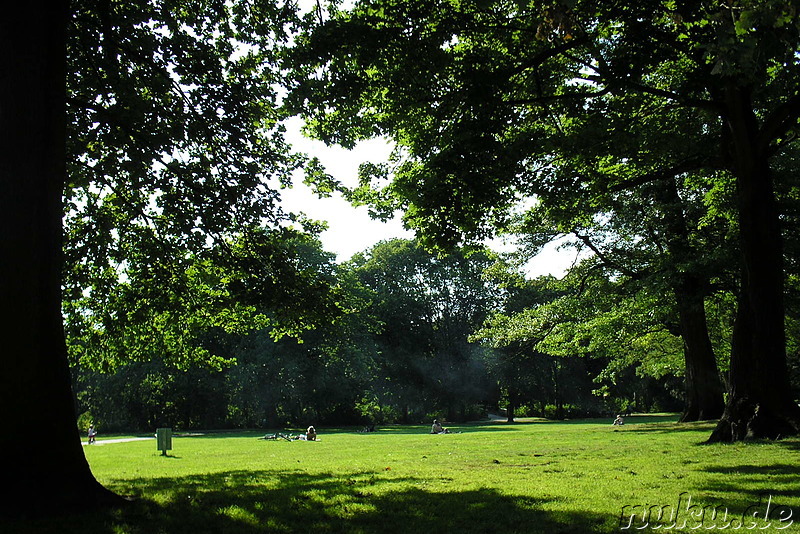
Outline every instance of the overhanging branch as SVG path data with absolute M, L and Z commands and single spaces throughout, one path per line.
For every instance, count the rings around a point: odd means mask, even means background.
M 641 276 L 636 272 L 615 261 L 596 246 L 591 240 L 590 236 L 586 235 L 582 235 L 577 232 L 577 230 L 573 230 L 573 234 L 591 250 L 592 250 L 605 266 L 613 268 L 633 279 L 637 279 Z
M 513 106 L 537 104 L 546 104 L 552 102 L 574 99 L 582 99 L 582 100 L 600 97 L 610 93 L 611 89 L 607 87 L 600 90 L 558 94 L 556 95 L 546 95 L 534 98 L 513 100 L 507 100 L 503 102 Z

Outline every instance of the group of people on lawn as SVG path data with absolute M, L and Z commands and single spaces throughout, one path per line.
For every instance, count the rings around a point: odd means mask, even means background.
M 305 434 L 301 434 L 295 437 L 295 439 L 307 441 L 317 441 L 317 433 L 314 426 L 309 426 Z M 447 434 L 451 433 L 449 429 L 443 427 L 441 423 L 435 418 L 431 427 L 430 434 Z M 92 423 L 89 428 L 88 433 L 88 443 L 94 443 L 96 438 L 97 432 L 95 427 Z M 624 421 L 620 414 L 617 416 L 613 423 L 614 426 L 623 425 Z M 374 425 L 372 425 L 369 431 L 374 431 Z
M 317 441 L 317 433 L 314 426 L 309 426 L 305 434 L 298 435 L 295 439 L 307 441 Z M 451 433 L 449 429 L 443 427 L 441 423 L 436 419 L 434 418 L 430 433 L 433 434 L 446 434 Z M 93 423 L 89 428 L 88 433 L 88 443 L 94 443 L 96 438 L 97 432 Z M 374 425 L 370 427 L 370 431 L 374 431 Z

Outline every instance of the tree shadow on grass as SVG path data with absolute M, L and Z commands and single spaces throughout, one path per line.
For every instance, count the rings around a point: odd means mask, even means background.
M 767 465 L 706 466 L 702 470 L 710 475 L 703 489 L 725 494 L 754 495 L 765 493 L 775 496 L 784 496 L 793 498 L 800 505 L 800 488 L 797 483 L 800 478 L 800 465 L 784 463 L 774 463 Z
M 90 530 L 95 534 L 127 533 L 180 534 L 240 534 L 305 532 L 380 533 L 452 532 L 471 533 L 545 533 L 612 532 L 618 524 L 618 518 L 580 510 L 553 512 L 542 510 L 548 499 L 531 496 L 507 495 L 493 489 L 447 491 L 448 479 L 434 480 L 395 476 L 387 472 L 355 472 L 344 476 L 303 472 L 257 471 L 237 471 L 173 479 L 167 478 L 118 481 L 110 487 L 121 493 L 139 496 L 129 508 L 90 517 L 76 517 L 60 522 L 52 532 L 69 533 Z M 45 523 L 37 530 L 18 530 L 22 534 L 51 532 Z
M 697 443 L 698 445 L 703 444 L 716 426 L 716 421 L 705 421 L 686 423 L 679 423 L 672 421 L 671 422 L 655 423 L 643 423 L 629 428 L 627 424 L 619 428 L 623 431 L 633 432 L 637 434 L 654 434 L 694 433 L 703 432 L 703 440 Z
M 800 478 L 800 465 L 789 463 L 785 457 L 782 461 L 760 465 L 745 464 L 730 466 L 709 465 L 701 469 L 709 475 L 704 478 L 704 482 L 698 489 L 699 493 L 717 500 L 711 504 L 727 510 L 735 515 L 743 516 L 751 522 L 756 512 L 755 518 L 760 520 L 763 527 L 765 514 L 771 511 L 772 526 L 776 528 L 780 526 L 787 527 L 777 521 L 782 513 L 785 518 L 788 509 L 789 517 L 797 527 L 800 523 L 800 490 L 797 483 Z

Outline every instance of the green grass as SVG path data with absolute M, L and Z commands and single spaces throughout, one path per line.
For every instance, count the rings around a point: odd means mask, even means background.
M 633 527 L 642 526 L 642 511 L 653 505 L 649 525 L 658 527 L 657 508 L 666 507 L 661 526 L 666 528 L 670 504 L 679 509 L 678 526 L 685 520 L 685 532 L 700 522 L 688 512 L 709 506 L 702 527 L 724 526 L 724 517 L 711 518 L 711 507 L 728 511 L 735 527 L 745 511 L 763 514 L 769 498 L 773 514 L 770 531 L 779 532 L 778 514 L 791 510 L 793 523 L 782 532 L 800 532 L 800 439 L 742 444 L 702 445 L 714 425 L 705 423 L 675 425 L 675 415 L 629 417 L 624 427 L 612 427 L 607 420 L 479 424 L 454 427 L 462 433 L 429 436 L 427 426 L 388 427 L 366 435 L 347 429 L 319 429 L 321 442 L 258 441 L 263 432 L 213 434 L 175 438 L 169 457 L 160 456 L 153 441 L 86 446 L 86 455 L 98 480 L 111 489 L 137 499 L 128 509 L 91 516 L 10 525 L 10 532 L 174 533 L 339 532 L 367 533 L 416 532 L 505 533 L 616 532 L 638 511 Z M 767 522 L 749 519 L 738 531 L 756 531 Z M 688 496 L 696 507 L 686 510 Z

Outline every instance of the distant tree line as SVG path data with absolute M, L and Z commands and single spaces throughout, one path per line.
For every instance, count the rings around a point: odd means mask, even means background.
M 681 410 L 683 403 L 680 345 L 672 335 L 656 356 L 643 347 L 641 358 L 626 352 L 623 342 L 593 350 L 545 353 L 519 340 L 507 346 L 491 346 L 484 337 L 504 312 L 550 305 L 570 289 L 552 277 L 529 280 L 489 250 L 462 250 L 445 255 L 428 252 L 416 240 L 387 240 L 337 266 L 314 237 L 294 235 L 290 250 L 308 283 L 293 294 L 299 299 L 337 300 L 326 315 L 320 312 L 317 322 L 293 336 L 277 336 L 265 318 L 262 327 L 239 330 L 213 326 L 193 329 L 180 338 L 171 336 L 173 326 L 140 338 L 142 324 L 102 323 L 111 316 L 135 318 L 139 300 L 115 300 L 118 307 L 104 316 L 82 309 L 77 323 L 69 320 L 73 363 L 73 378 L 81 424 L 93 421 L 106 430 L 142 431 L 165 425 L 181 428 L 273 428 L 306 424 L 353 425 L 424 422 L 436 417 L 458 422 L 483 418 L 489 413 L 558 418 L 607 415 L 626 410 Z M 254 306 L 247 317 L 267 317 L 276 312 L 269 298 L 259 299 L 258 288 L 241 279 L 225 290 L 219 271 L 214 279 L 236 304 Z M 197 309 L 171 309 L 173 320 L 189 329 Z M 205 353 L 205 363 L 182 361 L 173 352 Z M 99 332 L 113 327 L 118 342 L 105 342 Z M 136 291 L 133 278 L 121 283 L 120 292 Z M 131 351 L 137 357 L 120 359 L 120 351 Z M 202 279 L 211 280 L 207 264 Z

